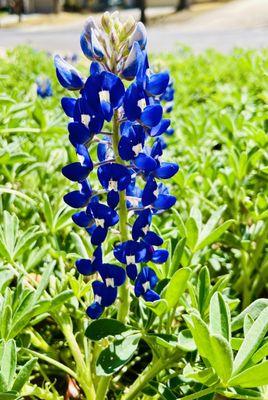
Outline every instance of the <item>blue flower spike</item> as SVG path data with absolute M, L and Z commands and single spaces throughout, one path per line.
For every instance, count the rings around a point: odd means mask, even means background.
M 64 112 L 70 118 L 68 129 L 71 150 L 78 159 L 63 167 L 62 172 L 65 177 L 79 185 L 64 196 L 65 203 L 76 210 L 72 217 L 76 225 L 85 229 L 90 238 L 93 250 L 91 256 L 78 259 L 75 264 L 77 272 L 92 279 L 92 302 L 86 310 L 87 315 L 92 319 L 98 318 L 119 299 L 118 314 L 127 320 L 128 297 L 126 293 L 133 284 L 132 293 L 148 302 L 158 301 L 160 297 L 155 290 L 158 279 L 153 269 L 144 264 L 165 264 L 169 254 L 167 250 L 159 248 L 163 243 L 161 236 L 153 231 L 152 221 L 155 214 L 160 214 L 172 207 L 176 201 L 162 181 L 169 179 L 177 173 L 178 167 L 177 163 L 165 161 L 164 142 L 163 135 L 171 132 L 170 120 L 164 117 L 173 108 L 174 90 L 169 74 L 165 72 L 150 70 L 146 48 L 147 38 L 146 30 L 142 23 L 130 18 L 123 24 L 119 19 L 119 14 L 105 12 L 98 26 L 90 16 L 86 23 L 80 39 L 82 51 L 91 62 L 89 76 L 84 80 L 79 71 L 59 56 L 55 57 L 56 74 L 60 83 L 65 89 L 79 91 L 77 96 L 64 96 L 61 103 Z M 111 260 L 110 243 L 114 243 Z M 109 256 L 104 252 L 109 248 Z

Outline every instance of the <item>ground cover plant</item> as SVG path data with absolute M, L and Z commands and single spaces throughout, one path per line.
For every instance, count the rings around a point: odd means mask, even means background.
M 268 275 L 267 240 L 267 105 L 268 93 L 267 76 L 268 52 L 235 50 L 231 55 L 221 55 L 211 50 L 196 57 L 189 49 L 181 47 L 173 54 L 150 57 L 150 63 L 156 73 L 169 70 L 175 91 L 174 104 L 163 101 L 164 117 L 171 119 L 171 130 L 161 136 L 164 140 L 162 162 L 178 163 L 181 170 L 162 181 L 177 200 L 168 211 L 153 216 L 150 230 L 163 240 L 158 259 L 135 260 L 138 268 L 128 271 L 128 282 L 120 285 L 118 299 L 107 307 L 87 308 L 95 302 L 91 284 L 99 278 L 95 269 L 93 276 L 83 276 L 79 272 L 85 272 L 78 260 L 89 260 L 97 246 L 86 230 L 75 225 L 71 217 L 75 211 L 62 200 L 66 194 L 78 190 L 79 184 L 68 181 L 61 173 L 63 167 L 77 161 L 75 147 L 69 142 L 67 127 L 69 121 L 61 107 L 61 98 L 71 96 L 58 82 L 52 57 L 28 48 L 16 48 L 1 59 L 0 68 L 0 171 L 0 197 L 1 217 L 0 240 L 0 308 L 0 399 L 143 399 L 268 399 L 268 349 L 267 342 L 268 320 L 267 279 Z M 127 259 L 116 259 L 112 250 L 126 240 L 119 237 L 116 225 L 101 245 L 106 264 L 126 269 Z M 146 265 L 158 280 L 157 284 L 134 293 L 135 279 Z M 108 200 L 104 182 L 100 200 L 119 213 L 116 185 L 110 186 Z M 74 66 L 82 76 L 89 77 L 89 61 L 82 57 Z M 92 189 L 101 189 L 97 173 L 97 164 L 89 176 Z M 98 142 L 91 142 L 89 149 L 92 160 L 97 163 Z M 112 124 L 106 121 L 102 130 L 106 132 L 113 130 Z M 142 191 L 150 178 L 145 173 L 145 180 L 139 182 Z M 133 27 L 126 25 L 130 30 L 122 40 L 130 38 Z M 127 219 L 132 226 L 138 214 Z M 150 146 L 159 139 L 147 138 Z M 93 267 L 86 261 L 87 273 Z M 119 191 L 119 201 L 126 188 Z M 136 80 L 124 83 L 126 88 Z M 66 201 L 73 206 L 73 198 Z M 151 288 L 149 297 L 143 296 Z M 89 86 L 89 94 L 95 89 Z

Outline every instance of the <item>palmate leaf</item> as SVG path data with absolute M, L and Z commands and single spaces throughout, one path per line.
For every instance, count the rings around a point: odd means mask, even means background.
M 93 341 L 97 341 L 102 339 L 108 336 L 114 336 L 122 334 L 122 333 L 127 331 L 132 328 L 131 327 L 126 325 L 119 321 L 114 319 L 103 318 L 98 320 L 97 320 L 90 323 L 85 332 L 85 334 L 89 339 Z
M 121 339 L 117 339 L 112 343 L 106 349 L 101 352 L 97 361 L 96 370 L 97 375 L 104 376 L 110 375 L 116 372 L 122 368 L 126 363 L 128 363 L 134 354 L 138 346 L 141 336 L 141 334 L 134 332 L 132 334 L 130 330 L 125 337 Z

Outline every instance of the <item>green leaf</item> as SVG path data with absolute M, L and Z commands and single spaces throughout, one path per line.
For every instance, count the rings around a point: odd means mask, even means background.
M 183 238 L 187 236 L 187 231 L 184 223 L 180 215 L 176 209 L 174 207 L 172 210 L 176 224 L 176 225 L 181 237 Z
M 232 219 L 231 219 L 227 221 L 226 221 L 221 225 L 214 230 L 205 238 L 201 241 L 198 242 L 194 250 L 195 251 L 196 251 L 200 250 L 209 245 L 217 241 L 220 237 L 230 226 L 232 224 L 236 221 Z
M 244 317 L 248 314 L 255 320 L 263 310 L 267 307 L 268 307 L 268 299 L 262 298 L 256 300 L 252 303 L 246 308 L 238 315 L 234 318 L 233 317 L 232 326 L 232 331 L 235 331 L 243 327 Z
M 254 323 L 254 319 L 249 315 L 251 314 L 246 314 L 245 319 L 244 317 L 243 329 L 244 335 L 245 337 L 247 333 L 253 324 Z
M 182 238 L 177 244 L 172 255 L 172 258 L 170 270 L 169 272 L 171 277 L 177 271 L 180 265 L 181 258 L 182 258 L 186 242 L 186 238 Z
M 185 329 L 181 331 L 180 331 L 178 335 L 178 339 L 177 346 L 182 350 L 186 352 L 191 352 L 196 350 L 196 345 L 190 330 L 189 329 Z
M 74 294 L 72 290 L 65 290 L 53 298 L 51 302 L 51 306 L 50 311 L 53 311 L 59 307 L 64 304 L 70 299 L 74 296 Z
M 197 382 L 210 386 L 215 383 L 218 379 L 214 371 L 211 367 L 200 370 L 197 370 L 197 371 L 192 368 L 190 364 L 187 364 L 183 371 L 183 376 L 189 379 L 191 379 Z
M 145 305 L 151 310 L 158 316 L 161 316 L 165 311 L 166 313 L 167 307 L 167 301 L 164 299 L 160 299 L 153 302 L 145 302 Z
M 2 310 L 1 321 L 1 336 L 3 339 L 7 339 L 9 333 L 11 328 L 12 322 L 12 309 L 10 305 L 8 305 Z
M 141 336 L 140 334 L 135 333 L 129 335 L 124 338 L 117 340 L 110 344 L 108 348 L 107 348 L 101 352 L 97 361 L 96 370 L 97 375 L 101 376 L 105 376 L 110 375 L 116 372 L 121 369 L 124 365 L 128 363 L 134 354 L 137 349 Z
M 206 239 L 211 233 L 216 226 L 220 219 L 222 215 L 226 208 L 226 205 L 223 205 L 217 210 L 213 212 L 207 222 L 202 229 L 202 230 L 199 237 L 199 241 L 200 243 Z
M 210 289 L 210 276 L 209 271 L 207 267 L 203 267 L 200 271 L 198 277 L 198 282 L 197 286 L 198 292 L 198 307 L 201 315 L 203 316 L 205 309 L 206 300 L 209 295 Z
M 197 315 L 193 313 L 191 313 L 191 317 L 185 316 L 184 317 L 189 328 L 192 334 L 197 347 L 198 351 L 201 356 L 206 358 L 209 360 L 211 354 L 210 343 L 210 337 L 208 328 L 204 321 Z
M 53 261 L 51 264 L 47 266 L 44 272 L 43 272 L 41 280 L 34 294 L 32 301 L 33 304 L 35 304 L 39 299 L 43 293 L 43 292 L 46 288 L 49 282 L 50 277 L 55 267 L 55 263 Z
M 18 395 L 16 393 L 10 392 L 6 392 L 4 393 L 0 392 L 0 399 L 3 400 L 18 400 Z
M 12 389 L 13 390 L 16 392 L 20 392 L 23 387 L 28 381 L 31 375 L 33 369 L 36 363 L 37 359 L 38 358 L 32 358 L 21 368 L 14 382 Z
M 248 332 L 235 358 L 234 363 L 234 373 L 236 374 L 243 369 L 243 368 L 247 363 L 255 352 L 261 343 L 265 336 L 268 329 L 268 308 L 265 308 L 260 314 L 251 327 Z
M 114 336 L 122 334 L 122 333 L 127 331 L 132 328 L 131 327 L 125 325 L 121 322 L 114 319 L 104 318 L 97 320 L 90 323 L 85 332 L 85 334 L 89 339 L 93 341 L 97 341 L 102 339 L 108 336 Z
M 9 340 L 8 342 L 4 342 L 3 347 L 3 351 L 1 361 L 1 374 L 5 383 L 6 383 L 7 389 L 9 391 L 12 387 L 15 374 L 17 361 L 16 349 L 16 345 L 14 340 Z
M 230 326 L 231 322 L 230 311 L 222 296 L 220 292 L 216 292 L 212 297 L 210 303 L 210 330 L 212 334 L 216 334 L 223 336 L 229 343 L 230 339 Z
M 195 247 L 198 240 L 199 232 L 198 226 L 195 219 L 193 217 L 189 217 L 187 221 L 186 222 L 187 238 L 187 242 L 186 240 L 187 245 L 193 253 Z
M 209 360 L 212 366 L 223 383 L 227 382 L 231 376 L 233 367 L 233 358 L 232 351 L 231 347 L 229 343 L 225 338 L 220 335 L 210 335 L 210 340 L 211 346 L 212 356 L 210 356 Z
M 166 287 L 164 298 L 166 300 L 167 304 L 167 309 L 169 310 L 172 308 L 176 307 L 178 303 L 180 298 L 186 289 L 188 280 L 191 274 L 191 269 L 189 268 L 182 268 L 178 270 L 177 270 Z
M 259 364 L 251 367 L 234 376 L 228 383 L 231 386 L 240 386 L 244 388 L 252 388 L 261 386 L 268 385 L 268 360 L 261 363 Z
M 264 340 L 263 345 L 261 345 L 261 346 L 252 357 L 251 359 L 252 363 L 256 364 L 260 361 L 264 359 L 264 358 L 268 356 L 268 338 Z

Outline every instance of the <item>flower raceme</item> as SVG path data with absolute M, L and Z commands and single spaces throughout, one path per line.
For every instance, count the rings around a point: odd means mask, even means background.
M 91 259 L 80 259 L 75 262 L 78 272 L 84 275 L 98 274 L 99 279 L 92 282 L 94 300 L 87 310 L 88 316 L 94 319 L 99 318 L 106 308 L 115 302 L 120 286 L 125 285 L 127 280 L 133 282 L 135 296 L 141 296 L 147 301 L 159 300 L 159 295 L 154 291 L 158 280 L 154 270 L 146 265 L 148 262 L 162 264 L 168 259 L 167 250 L 157 248 L 163 244 L 162 238 L 152 230 L 152 219 L 155 214 L 159 214 L 173 206 L 176 200 L 169 192 L 163 181 L 172 177 L 178 170 L 178 164 L 162 161 L 163 148 L 160 136 L 169 129 L 170 121 L 164 118 L 161 97 L 167 102 L 173 95 L 169 76 L 167 72 L 154 73 L 150 72 L 146 48 L 147 39 L 145 27 L 139 22 L 129 19 L 122 24 L 117 14 L 104 13 L 99 27 L 90 17 L 86 23 L 80 41 L 83 53 L 91 62 L 89 77 L 85 80 L 78 70 L 57 55 L 55 59 L 56 74 L 61 85 L 68 90 L 77 91 L 80 95 L 73 97 L 62 97 L 62 108 L 71 120 L 68 125 L 69 139 L 77 155 L 78 161 L 65 166 L 62 171 L 63 175 L 70 180 L 79 184 L 80 188 L 64 195 L 64 200 L 68 205 L 78 210 L 73 215 L 74 223 L 86 229 L 91 238 L 94 251 Z M 119 237 L 113 249 L 114 263 L 104 262 L 103 245 L 110 233 Z M 96 171 L 99 184 L 93 188 L 88 180 L 93 169 Z M 92 159 L 92 145 L 97 145 L 96 160 Z

